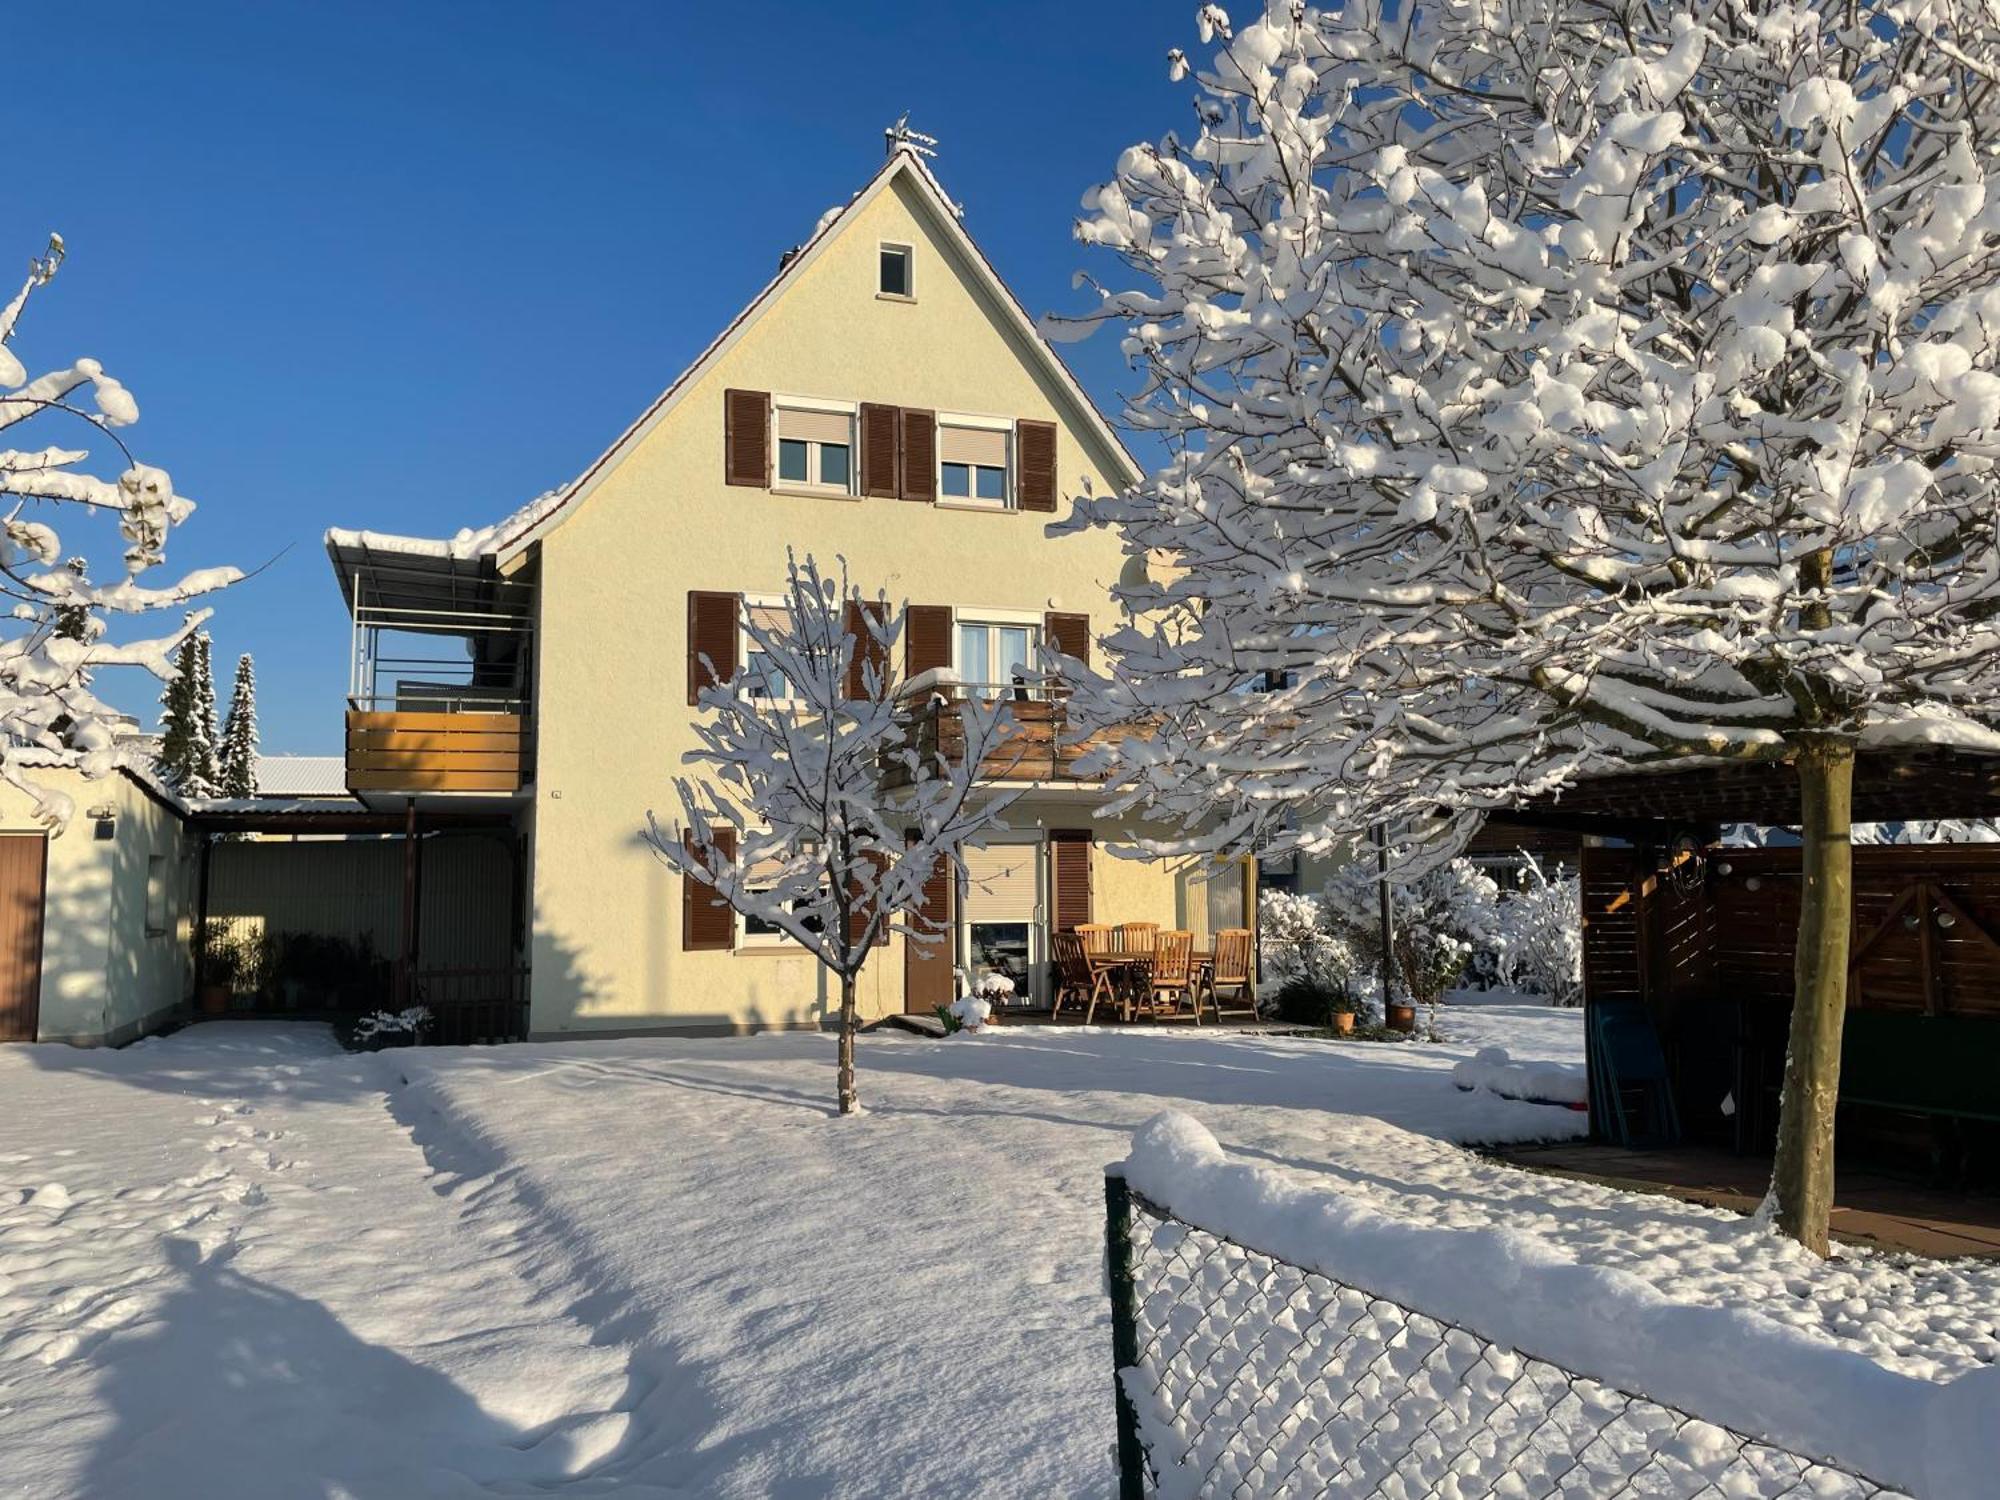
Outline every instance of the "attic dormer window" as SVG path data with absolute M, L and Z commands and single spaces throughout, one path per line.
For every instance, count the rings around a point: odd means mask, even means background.
M 880 246 L 878 294 L 885 297 L 909 300 L 914 298 L 912 255 L 912 247 L 885 243 Z

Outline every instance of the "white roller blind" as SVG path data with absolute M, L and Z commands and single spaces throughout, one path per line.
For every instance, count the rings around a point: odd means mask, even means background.
M 968 877 L 966 917 L 971 922 L 1033 922 L 1036 913 L 1038 845 L 1012 844 L 963 851 Z
M 942 462 L 1004 467 L 1007 463 L 1008 437 L 1006 431 L 944 426 L 939 429 L 939 451 Z
M 1210 935 L 1229 929 L 1245 927 L 1243 894 L 1245 890 L 1241 866 L 1233 865 L 1210 872 L 1207 884 L 1207 907 L 1208 931 Z
M 847 445 L 851 445 L 853 418 L 850 414 L 801 409 L 780 408 L 778 412 L 778 430 L 781 438 Z

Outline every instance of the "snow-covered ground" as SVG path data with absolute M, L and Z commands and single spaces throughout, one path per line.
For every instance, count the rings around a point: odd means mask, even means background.
M 1495 1044 L 1523 1062 L 1576 1062 L 1582 1049 L 1578 1012 L 1500 1004 L 1448 1011 L 1443 1046 L 1203 1033 L 1010 1028 L 940 1041 L 873 1035 L 860 1047 L 865 1116 L 833 1118 L 833 1043 L 816 1034 L 339 1055 L 315 1028 L 213 1023 L 118 1053 L 0 1047 L 0 1496 L 186 1496 L 243 1493 L 353 1497 L 607 1492 L 690 1495 L 1105 1495 L 1110 1487 L 1109 1345 L 1101 1276 L 1102 1170 L 1163 1107 L 1199 1117 L 1238 1159 L 1298 1171 L 1405 1221 L 1524 1229 L 1594 1263 L 1636 1270 L 1669 1297 L 1699 1305 L 1742 1304 L 1905 1373 L 1938 1380 L 2000 1354 L 2000 1267 L 1915 1265 L 1872 1254 L 1821 1267 L 1731 1215 L 1505 1169 L 1454 1144 L 1545 1138 L 1579 1130 L 1578 1114 L 1453 1086 L 1452 1066 Z

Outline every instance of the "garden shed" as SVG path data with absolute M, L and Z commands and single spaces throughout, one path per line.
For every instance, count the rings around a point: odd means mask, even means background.
M 1797 826 L 1800 794 L 1789 766 L 1732 764 L 1621 772 L 1590 778 L 1508 817 L 1583 837 L 1584 980 L 1595 1134 L 1630 1146 L 1698 1142 L 1761 1156 L 1772 1147 L 1791 1005 L 1801 872 L 1797 847 L 1730 847 L 1718 841 L 1727 825 Z M 2000 1158 L 2000 843 L 1858 843 L 1854 853 L 1852 949 L 1841 1085 L 1843 1158 L 1889 1162 L 1952 1183 L 1993 1179 Z M 1862 751 L 1854 770 L 1853 821 L 1876 825 L 2000 817 L 2000 757 L 1936 748 L 1893 748 Z

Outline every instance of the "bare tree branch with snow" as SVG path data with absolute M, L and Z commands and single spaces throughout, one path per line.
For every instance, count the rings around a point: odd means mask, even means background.
M 747 659 L 732 678 L 703 687 L 696 730 L 703 744 L 684 758 L 701 774 L 675 779 L 681 818 L 670 827 L 649 813 L 647 839 L 662 860 L 744 915 L 796 942 L 840 982 L 838 1101 L 841 1114 L 857 1112 L 853 1043 L 858 1025 L 856 981 L 864 963 L 893 930 L 920 943 L 944 940 L 919 920 L 925 886 L 943 864 L 962 875 L 961 848 L 980 845 L 1017 794 L 980 783 L 979 764 L 1005 743 L 1013 723 L 1005 703 L 929 701 L 956 686 L 947 672 L 905 681 L 895 666 L 904 618 L 883 596 L 867 600 L 845 575 L 826 576 L 810 556 L 790 559 L 782 608 L 746 614 Z M 964 750 L 945 754 L 916 726 L 940 712 L 956 716 Z
M 1198 134 L 1128 149 L 1078 230 L 1122 259 L 1131 280 L 1080 324 L 1117 324 L 1143 380 L 1129 417 L 1169 443 L 1173 461 L 1130 494 L 1084 502 L 1070 525 L 1119 527 L 1133 555 L 1167 554 L 1178 566 L 1125 598 L 1173 628 L 1121 631 L 1100 713 L 1157 715 L 1161 731 L 1117 768 L 1116 797 L 1179 817 L 1188 848 L 1251 847 L 1267 839 L 1329 852 L 1379 818 L 1448 847 L 1484 814 L 1608 764 L 1705 757 L 1796 766 L 1803 795 L 1806 889 L 1774 1206 L 1782 1230 L 1823 1251 L 1847 954 L 1850 784 L 1857 747 L 1905 741 L 2000 748 L 2000 534 L 1991 468 L 2000 451 L 2000 197 L 1989 186 L 2000 144 L 2000 14 L 1971 0 L 1667 6 L 1616 0 L 1313 9 L 1280 1 L 1236 31 L 1212 4 L 1200 26 L 1222 41 L 1195 82 Z
M 37 816 L 52 829 L 64 826 L 74 811 L 68 796 L 37 785 L 28 770 L 54 752 L 94 777 L 140 757 L 138 723 L 97 696 L 93 679 L 100 668 L 137 665 L 165 682 L 174 676 L 173 652 L 209 611 L 189 611 L 171 634 L 119 643 L 108 639 L 108 618 L 179 608 L 238 579 L 235 568 L 201 569 L 166 587 L 148 586 L 141 577 L 164 561 L 167 536 L 195 509 L 161 469 L 136 461 L 117 431 L 137 421 L 139 408 L 128 390 L 91 358 L 32 377 L 10 346 L 32 297 L 52 282 L 67 252 L 60 237 L 52 235 L 47 253 L 34 261 L 18 294 L 0 310 L 0 433 L 36 421 L 53 436 L 65 420 L 94 430 L 116 447 L 126 466 L 114 481 L 81 471 L 89 451 L 74 447 L 0 448 L 0 597 L 7 601 L 8 628 L 0 629 L 0 777 L 35 798 Z M 109 585 L 93 582 L 85 559 L 69 555 L 50 517 L 65 506 L 80 515 L 114 517 L 125 546 L 121 578 Z

